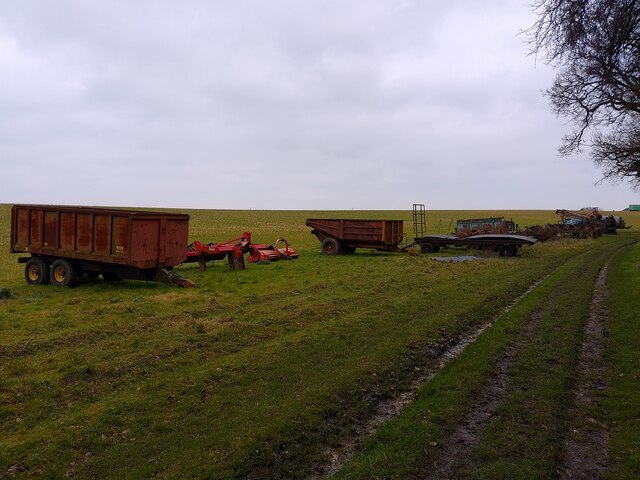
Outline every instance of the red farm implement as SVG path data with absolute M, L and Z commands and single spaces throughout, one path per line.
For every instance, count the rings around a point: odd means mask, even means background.
M 197 240 L 188 246 L 187 259 L 185 263 L 190 262 L 198 262 L 201 270 L 206 270 L 206 262 L 209 261 L 228 259 L 229 268 L 233 270 L 245 268 L 244 255 L 248 254 L 248 261 L 254 263 L 264 263 L 284 259 L 294 259 L 298 258 L 298 254 L 296 250 L 290 247 L 284 238 L 280 238 L 271 244 L 255 244 L 251 243 L 251 233 L 245 232 L 240 236 L 221 243 L 212 243 L 204 244 Z

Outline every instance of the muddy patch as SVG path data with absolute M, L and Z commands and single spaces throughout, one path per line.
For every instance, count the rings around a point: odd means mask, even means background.
M 460 423 L 446 438 L 438 457 L 429 469 L 429 474 L 424 478 L 436 480 L 458 478 L 456 472 L 464 465 L 464 461 L 469 455 L 473 448 L 479 444 L 481 429 L 486 425 L 497 411 L 506 393 L 510 367 L 514 364 L 520 346 L 534 336 L 541 322 L 541 312 L 533 312 L 530 316 L 518 343 L 507 347 L 498 360 L 494 371 L 487 383 L 477 395 Z
M 608 433 L 606 425 L 589 414 L 596 406 L 607 386 L 605 365 L 603 357 L 606 346 L 605 322 L 608 315 L 606 304 L 608 293 L 606 287 L 606 280 L 609 264 L 607 262 L 599 272 L 595 285 L 589 313 L 584 329 L 584 339 L 580 349 L 577 378 L 572 406 L 568 410 L 568 429 L 563 443 L 559 473 L 562 479 L 584 479 L 595 480 L 603 478 L 609 464 L 607 455 Z
M 373 415 L 353 426 L 354 434 L 335 447 L 329 448 L 325 451 L 326 464 L 317 466 L 306 480 L 315 480 L 336 473 L 355 453 L 365 439 L 373 434 L 380 425 L 398 415 L 400 411 L 414 400 L 417 393 L 436 373 L 451 361 L 459 356 L 466 347 L 477 339 L 479 335 L 492 325 L 499 316 L 461 337 L 442 348 L 438 348 L 439 354 L 433 367 L 425 370 L 411 382 L 407 389 L 399 392 L 392 398 L 381 401 L 376 405 Z M 518 303 L 541 283 L 544 279 L 534 283 L 522 294 L 516 298 L 502 310 L 501 314 L 506 313 Z

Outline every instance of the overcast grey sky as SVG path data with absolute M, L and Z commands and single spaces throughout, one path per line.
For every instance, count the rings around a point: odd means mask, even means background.
M 517 33 L 535 21 L 526 3 L 516 0 L 382 1 L 378 0 L 310 1 L 301 0 L 163 1 L 2 0 L 0 10 L 0 202 L 252 209 L 409 209 L 415 201 L 434 209 L 576 208 L 594 205 L 618 210 L 640 199 L 627 185 L 593 185 L 601 177 L 586 153 L 561 159 L 556 150 L 569 124 L 553 115 L 541 92 L 552 82 L 553 70 L 527 54 L 527 46 Z

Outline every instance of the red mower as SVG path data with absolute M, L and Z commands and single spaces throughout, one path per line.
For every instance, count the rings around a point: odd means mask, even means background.
M 200 270 L 206 270 L 206 261 L 221 260 L 227 257 L 230 270 L 245 269 L 244 260 L 244 254 L 249 253 L 248 261 L 254 263 L 265 263 L 282 259 L 294 259 L 298 258 L 298 254 L 296 250 L 290 247 L 288 243 L 284 238 L 280 238 L 271 244 L 251 244 L 251 233 L 245 232 L 240 236 L 221 243 L 212 243 L 204 244 L 197 240 L 188 246 L 187 259 L 185 263 L 190 262 L 199 262 Z

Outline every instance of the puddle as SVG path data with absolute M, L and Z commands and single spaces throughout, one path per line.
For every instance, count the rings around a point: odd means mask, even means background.
M 468 255 L 461 255 L 463 256 L 440 257 L 430 257 L 431 261 L 432 260 L 443 262 L 448 262 L 457 263 L 469 261 L 472 261 L 480 259 L 480 257 Z

